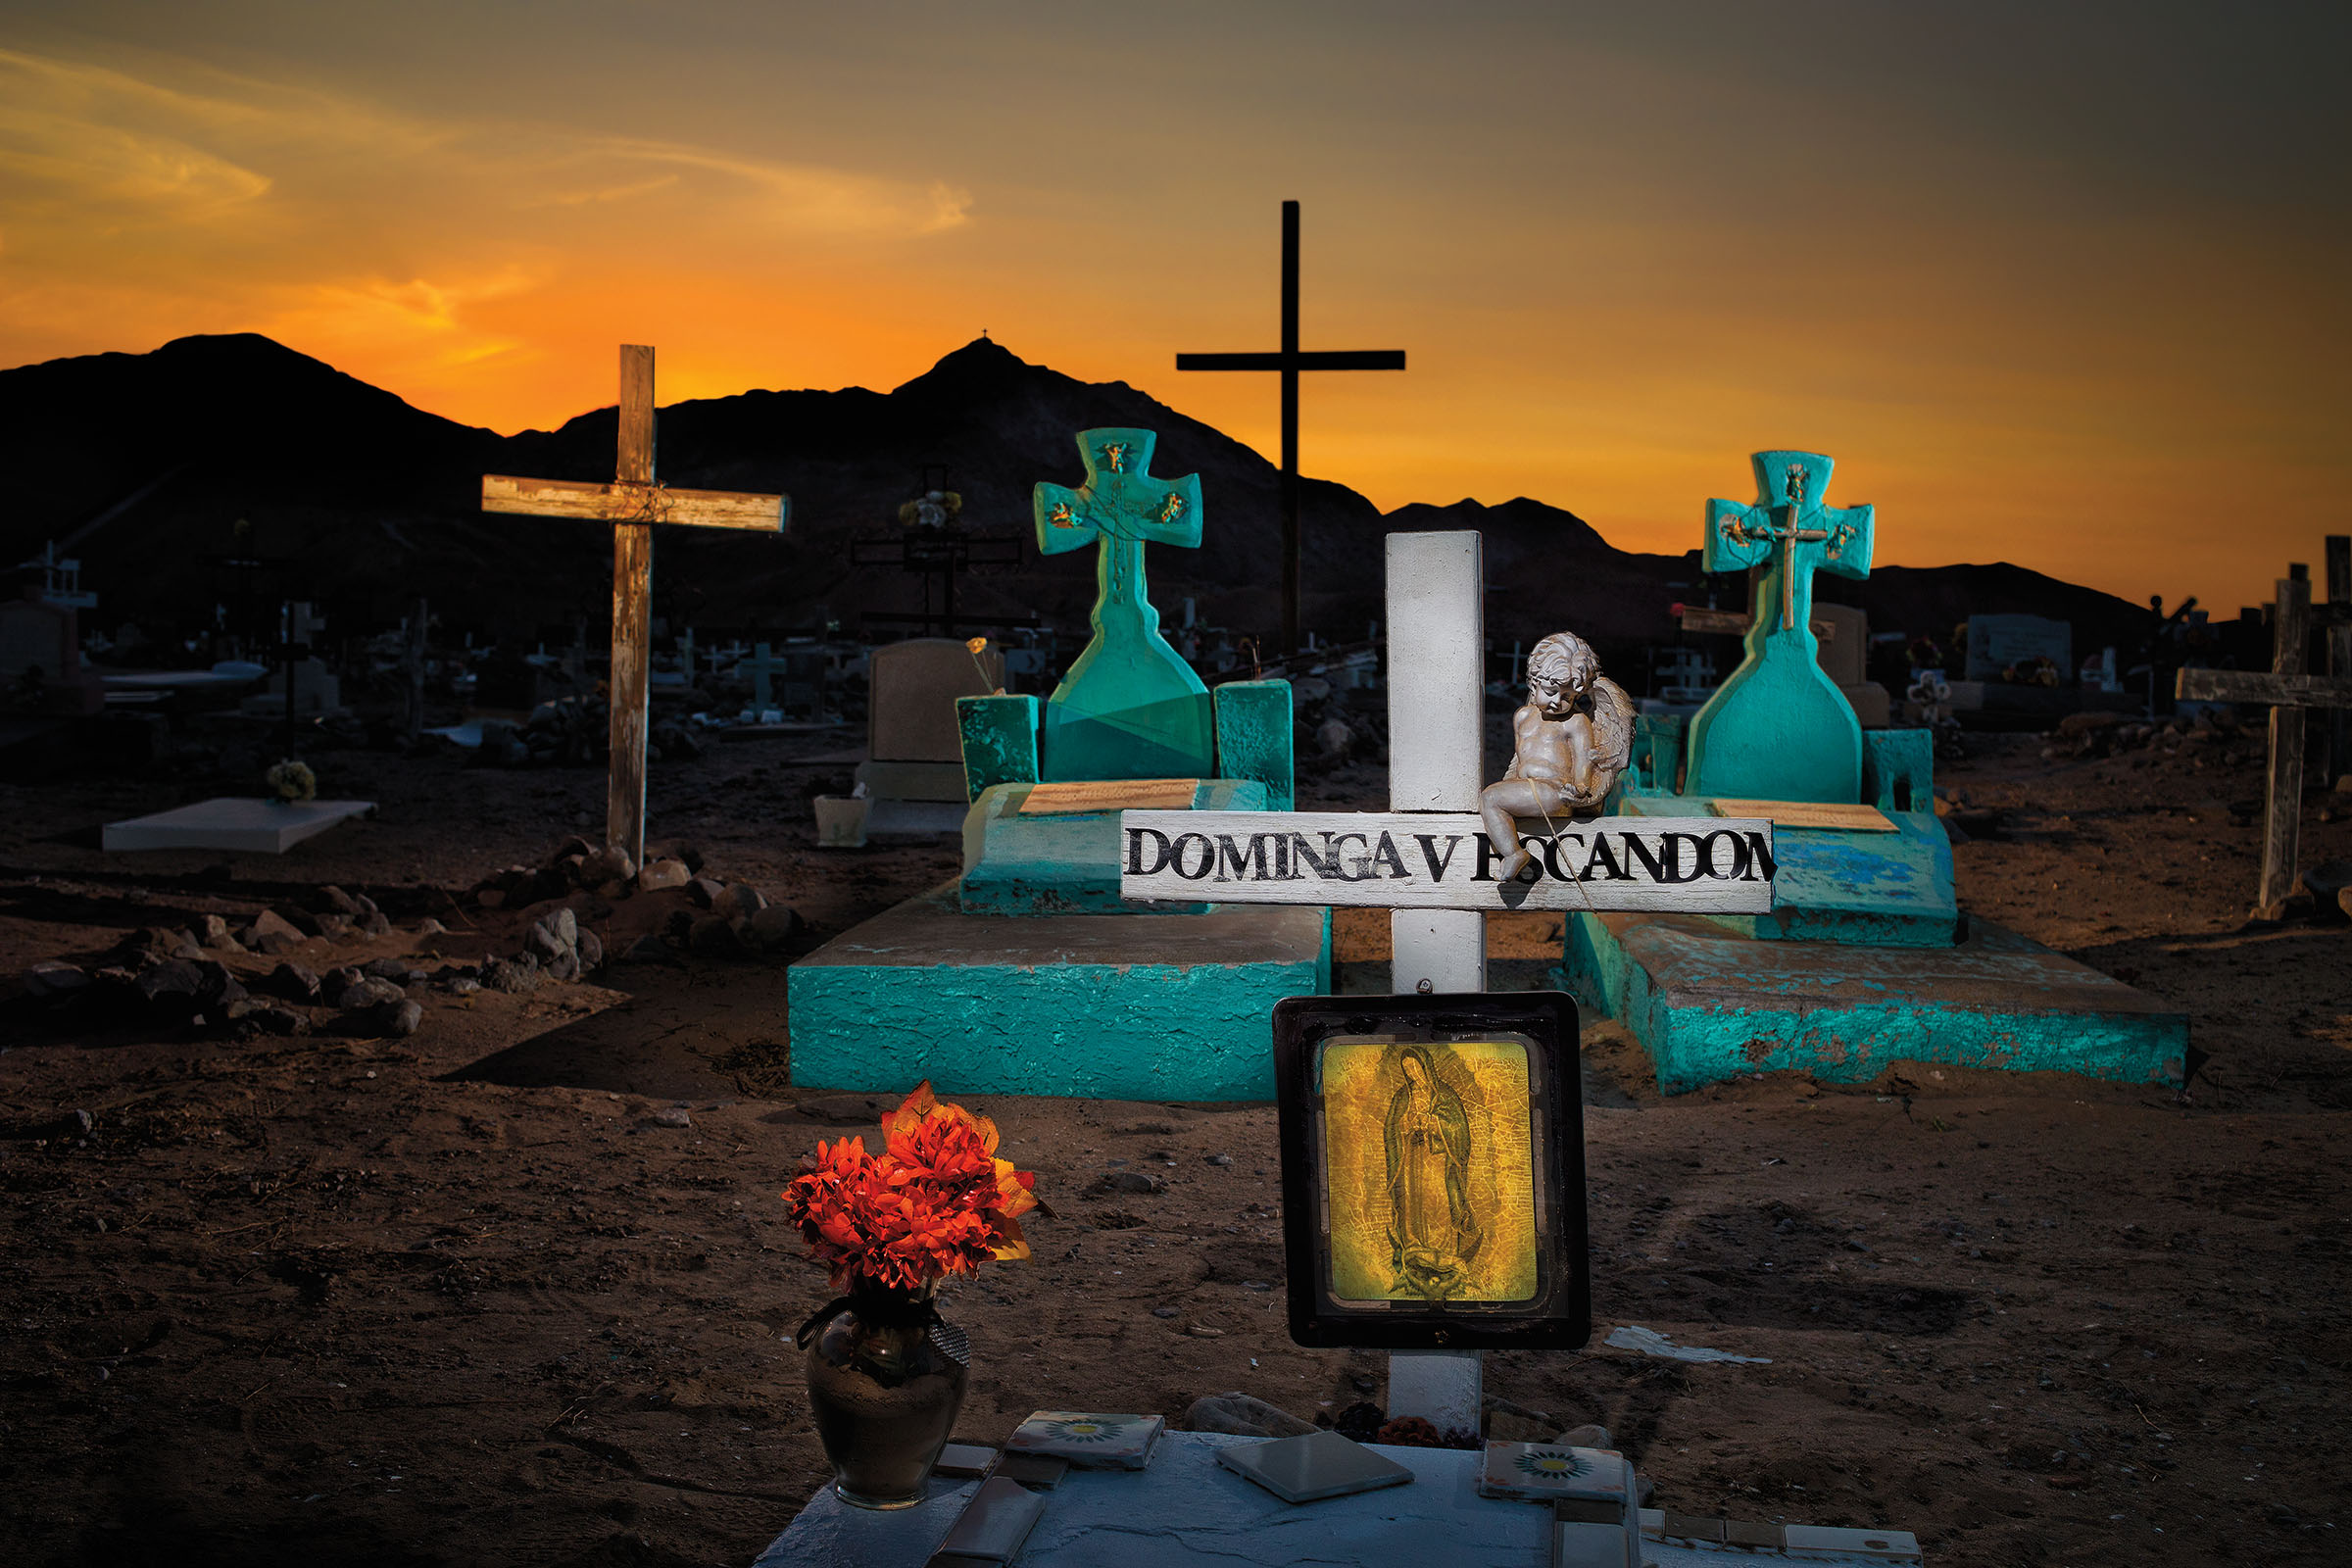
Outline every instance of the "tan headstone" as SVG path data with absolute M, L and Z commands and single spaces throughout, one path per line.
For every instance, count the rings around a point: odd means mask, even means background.
M 869 756 L 876 761 L 961 762 L 956 700 L 962 696 L 987 696 L 1003 683 L 1003 654 L 992 648 L 977 657 L 961 639 L 918 638 L 875 648 L 869 662 Z

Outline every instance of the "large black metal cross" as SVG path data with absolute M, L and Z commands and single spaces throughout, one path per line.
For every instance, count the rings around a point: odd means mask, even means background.
M 1298 445 L 1298 373 L 1302 370 L 1405 369 L 1405 351 L 1325 351 L 1301 353 L 1298 346 L 1298 287 L 1299 203 L 1293 200 L 1282 202 L 1281 346 L 1278 352 L 1180 353 L 1175 358 L 1177 370 L 1278 370 L 1281 375 L 1281 462 L 1280 502 L 1283 524 L 1283 653 L 1295 654 L 1300 646 L 1300 542 Z

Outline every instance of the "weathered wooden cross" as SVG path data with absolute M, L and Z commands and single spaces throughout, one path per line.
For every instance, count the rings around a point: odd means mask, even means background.
M 652 524 L 667 523 L 781 534 L 787 523 L 790 504 L 785 496 L 667 488 L 655 475 L 654 348 L 623 344 L 620 348 L 616 478 L 612 484 L 484 475 L 481 506 L 485 512 L 593 519 L 609 523 L 613 529 L 613 604 L 610 694 L 610 747 L 607 844 L 643 860 L 651 605 Z
M 1387 536 L 1391 808 L 1389 813 L 1122 811 L 1122 896 L 1129 899 L 1389 906 L 1394 993 L 1466 993 L 1486 990 L 1485 910 L 1510 907 L 1768 913 L 1773 894 L 1772 825 L 1762 820 L 1606 817 L 1586 821 L 1521 822 L 1522 843 L 1534 853 L 1521 880 L 1501 883 L 1477 810 L 1484 782 L 1483 564 L 1480 534 L 1462 531 Z M 1479 1351 L 1392 1351 L 1389 1413 L 1423 1416 L 1441 1429 L 1480 1427 Z
M 1300 649 L 1300 541 L 1298 444 L 1298 373 L 1303 370 L 1405 369 L 1405 351 L 1300 351 L 1298 345 L 1298 287 L 1299 203 L 1294 200 L 1282 202 L 1281 348 L 1276 352 L 1178 353 L 1177 370 L 1277 370 L 1281 377 L 1281 459 L 1280 503 L 1283 530 L 1283 608 L 1282 652 L 1292 655 Z
M 2185 667 L 2177 676 L 2176 697 L 2184 700 L 2269 705 L 2268 780 L 2263 856 L 2254 917 L 2278 920 L 2297 878 L 2306 709 L 2352 710 L 2352 673 L 2339 669 L 2327 677 L 2306 674 L 2307 643 L 2312 621 L 2308 566 L 2290 565 L 2290 578 L 2276 581 L 2274 666 L 2271 673 Z

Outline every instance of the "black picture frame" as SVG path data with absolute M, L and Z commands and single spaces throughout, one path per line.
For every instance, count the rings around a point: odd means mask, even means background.
M 1370 997 L 1298 997 L 1277 1003 L 1273 1016 L 1291 1334 L 1296 1343 L 1308 1348 L 1361 1347 L 1399 1349 L 1577 1348 L 1590 1340 L 1592 1321 L 1579 1049 L 1579 1016 L 1572 999 L 1545 991 Z M 1441 1044 L 1497 1040 L 1525 1044 L 1528 1061 L 1530 1160 L 1535 1217 L 1536 1284 L 1532 1297 L 1508 1302 L 1347 1298 L 1336 1290 L 1322 1055 L 1334 1044 Z

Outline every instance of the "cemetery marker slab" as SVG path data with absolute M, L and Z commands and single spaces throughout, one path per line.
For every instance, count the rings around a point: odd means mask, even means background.
M 610 698 L 610 749 L 607 843 L 642 862 L 644 838 L 645 756 L 649 709 L 652 524 L 660 523 L 783 533 L 790 504 L 782 495 L 678 489 L 662 486 L 655 477 L 654 348 L 623 344 L 619 351 L 619 403 L 615 480 L 611 484 L 484 475 L 481 502 L 484 512 L 591 519 L 613 525 L 613 615 Z

